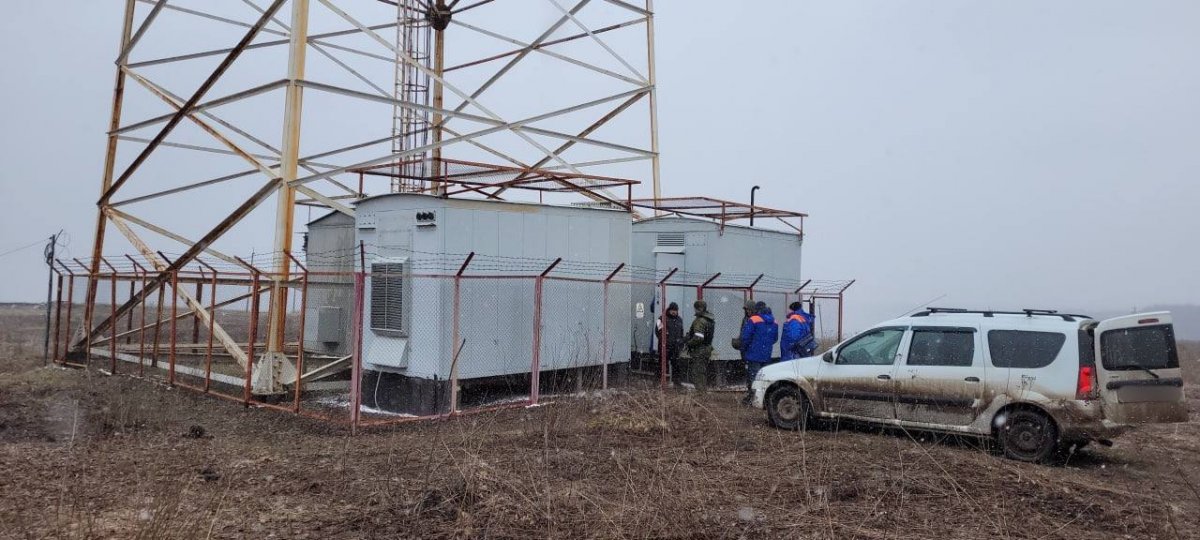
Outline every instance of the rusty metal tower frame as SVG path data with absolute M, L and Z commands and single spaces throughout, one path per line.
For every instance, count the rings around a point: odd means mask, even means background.
M 654 54 L 654 22 L 652 0 L 636 5 L 626 0 L 526 0 L 518 6 L 508 0 L 125 0 L 121 35 L 91 264 L 92 276 L 100 272 L 110 225 L 155 268 L 154 277 L 109 315 L 94 310 L 98 284 L 93 276 L 86 292 L 85 335 L 74 344 L 79 351 L 154 292 L 170 287 L 170 275 L 203 255 L 245 268 L 244 260 L 218 250 L 215 243 L 238 230 L 238 223 L 274 196 L 275 200 L 269 324 L 264 355 L 252 361 L 277 373 L 289 363 L 283 352 L 286 295 L 278 292 L 289 276 L 297 205 L 314 206 L 353 215 L 352 201 L 368 194 L 348 181 L 355 170 L 391 164 L 411 180 L 390 183 L 385 190 L 446 194 L 438 178 L 444 153 L 467 147 L 487 154 L 515 170 L 513 181 L 549 169 L 585 178 L 585 172 L 633 162 L 649 167 L 654 199 L 660 199 Z M 622 85 L 622 90 L 517 118 L 503 116 L 487 105 L 489 89 L 512 76 L 513 68 L 532 56 L 558 61 Z M 302 141 L 306 94 L 390 106 L 390 134 L 360 133 L 351 144 L 312 151 Z M 247 197 L 216 197 L 230 207 L 192 236 L 155 222 L 132 207 L 184 212 L 196 195 L 247 183 L 258 188 Z M 213 178 L 189 179 L 186 165 L 177 166 L 180 184 L 163 190 L 163 178 L 138 174 L 144 164 L 167 149 L 235 159 L 245 170 Z M 190 47 L 189 35 L 172 36 L 156 44 L 147 39 L 167 14 L 228 30 L 241 38 L 218 47 Z M 251 51 L 286 50 L 286 77 L 263 84 L 245 85 L 227 76 Z M 249 360 L 198 299 L 179 287 L 172 294 L 213 331 L 218 342 L 243 365 Z M 246 100 L 282 90 L 282 117 L 269 134 L 256 133 L 242 119 L 278 112 L 242 106 Z M 615 119 L 635 116 L 645 129 L 641 146 L 600 139 L 595 132 Z M 544 31 L 531 39 L 488 27 L 487 11 L 525 15 Z M 175 89 L 157 79 L 156 70 L 198 61 L 217 62 L 214 68 L 185 68 L 190 73 L 207 74 L 199 84 Z M 446 66 L 446 45 L 458 33 L 487 37 L 493 48 L 480 47 L 469 60 Z M 606 39 L 634 32 L 644 40 L 637 55 L 619 54 Z M 166 107 L 164 115 L 127 119 L 134 96 Z M 565 131 L 543 127 L 543 121 L 590 114 L 587 127 Z M 394 80 L 375 79 L 353 65 L 363 61 L 387 63 Z M 325 68 L 358 85 L 332 84 L 307 58 L 310 51 L 326 59 Z M 207 144 L 183 143 L 172 138 L 185 125 L 207 135 Z M 579 162 L 567 151 L 584 146 L 616 156 Z M 310 18 L 315 10 L 340 28 L 310 33 Z M 530 156 L 494 145 L 489 136 L 511 136 Z M 480 84 L 455 81 L 456 73 L 472 70 L 490 70 Z M 256 378 L 256 392 L 269 393 L 280 390 L 280 377 Z M 602 9 L 619 20 L 598 26 L 584 22 L 590 12 Z M 488 198 L 501 198 L 508 188 L 500 181 L 495 188 L 474 190 Z M 602 61 L 580 58 L 572 48 L 586 43 Z M 163 252 L 181 248 L 170 260 Z M 145 90 L 133 96 L 126 87 Z

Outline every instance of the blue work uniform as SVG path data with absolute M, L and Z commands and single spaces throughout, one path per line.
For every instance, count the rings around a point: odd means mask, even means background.
M 759 314 L 751 316 L 740 337 L 746 362 L 748 381 L 753 381 L 759 369 L 770 362 L 775 344 L 778 340 L 779 334 L 779 326 L 775 321 L 769 308 L 763 308 Z
M 780 344 L 782 360 L 787 360 L 811 356 L 816 349 L 816 344 L 813 334 L 812 316 L 800 309 L 789 313 L 788 317 L 783 326 Z

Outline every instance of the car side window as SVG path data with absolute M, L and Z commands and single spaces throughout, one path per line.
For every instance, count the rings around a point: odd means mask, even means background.
M 914 366 L 944 366 L 967 367 L 972 366 L 974 357 L 975 347 L 974 328 L 929 327 L 927 328 L 914 328 L 907 360 L 907 365 Z
M 1023 368 L 1034 369 L 1049 366 L 1059 354 L 1066 340 L 1066 335 L 1062 333 L 1012 330 L 990 330 L 988 334 L 988 346 L 993 365 L 1002 368 Z
M 890 365 L 894 362 L 897 350 L 905 331 L 905 328 L 881 328 L 864 334 L 856 338 L 839 349 L 837 353 L 836 364 L 843 365 Z

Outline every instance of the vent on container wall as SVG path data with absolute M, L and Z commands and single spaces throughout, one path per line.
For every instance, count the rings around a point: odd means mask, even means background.
M 371 268 L 371 274 L 370 327 L 376 331 L 401 333 L 405 331 L 403 314 L 404 304 L 404 263 L 372 263 Z
M 684 247 L 685 243 L 685 237 L 684 233 L 659 233 L 657 236 L 656 247 Z

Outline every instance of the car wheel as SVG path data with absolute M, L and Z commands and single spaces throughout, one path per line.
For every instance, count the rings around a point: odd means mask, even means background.
M 1057 430 L 1050 418 L 1041 412 L 1023 409 L 1007 412 L 1007 418 L 998 433 L 999 443 L 1005 455 L 1012 459 L 1027 462 L 1046 462 L 1054 453 L 1058 444 Z
M 777 428 L 789 430 L 801 430 L 807 427 L 810 417 L 810 405 L 807 399 L 797 388 L 790 386 L 783 386 L 771 392 L 767 398 L 767 412 L 770 423 Z

